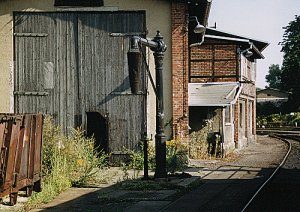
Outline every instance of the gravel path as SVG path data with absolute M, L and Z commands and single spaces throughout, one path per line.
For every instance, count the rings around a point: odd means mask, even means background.
M 290 140 L 292 147 L 291 152 L 284 165 L 277 173 L 274 177 L 265 187 L 254 200 L 250 205 L 246 211 L 257 211 L 262 208 L 264 208 L 264 211 L 299 211 L 300 205 L 299 197 L 300 189 L 300 143 L 297 141 Z
M 199 172 L 204 184 L 165 207 L 163 211 L 183 211 L 240 211 L 263 182 L 266 180 L 281 161 L 287 151 L 287 145 L 283 142 L 277 140 L 266 136 L 258 136 L 257 143 L 249 145 L 248 147 L 239 152 L 239 156 L 237 160 L 232 162 L 216 161 L 211 162 L 207 161 L 192 161 L 195 166 L 202 167 L 204 168 Z M 259 208 L 255 211 L 262 211 L 262 208 Z

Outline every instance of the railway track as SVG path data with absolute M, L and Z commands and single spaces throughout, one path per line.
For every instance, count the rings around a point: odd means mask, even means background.
M 287 143 L 289 147 L 287 152 L 281 163 L 279 165 L 270 176 L 259 188 L 250 199 L 247 203 L 242 210 L 242 212 L 255 211 L 300 211 L 300 202 L 298 198 L 300 191 L 300 144 L 299 140 L 300 137 L 299 132 L 281 131 L 276 131 L 276 134 L 272 134 L 275 132 L 268 132 L 264 129 L 264 133 L 270 134 L 270 136 L 274 137 L 282 141 Z

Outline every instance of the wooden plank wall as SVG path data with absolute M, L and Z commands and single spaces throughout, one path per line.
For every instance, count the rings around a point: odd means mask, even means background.
M 15 59 L 16 63 L 15 70 L 15 113 L 31 113 L 42 112 L 53 116 L 57 124 L 62 126 L 65 133 L 69 134 L 69 127 L 81 126 L 86 129 L 86 112 L 98 112 L 109 121 L 109 151 L 120 151 L 124 147 L 132 149 L 136 146 L 141 137 L 141 133 L 146 129 L 145 104 L 146 99 L 145 95 L 134 95 L 130 94 L 127 60 L 127 53 L 129 45 L 129 36 L 113 37 L 109 33 L 120 33 L 145 32 L 145 12 L 141 11 L 125 12 L 56 12 L 50 13 L 36 12 L 22 12 L 14 13 L 14 29 Z M 143 91 L 145 94 L 145 75 L 142 74 Z

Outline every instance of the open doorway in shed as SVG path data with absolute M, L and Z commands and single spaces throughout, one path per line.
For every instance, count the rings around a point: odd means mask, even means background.
M 95 147 L 99 148 L 103 150 L 107 153 L 108 151 L 108 142 L 109 138 L 108 131 L 108 119 L 102 116 L 100 113 L 96 112 L 87 112 L 87 136 L 91 137 L 92 135 L 95 139 Z

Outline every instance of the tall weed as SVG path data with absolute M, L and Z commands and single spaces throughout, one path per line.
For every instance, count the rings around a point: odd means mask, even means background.
M 31 208 L 41 203 L 47 203 L 63 191 L 72 186 L 84 186 L 97 183 L 97 178 L 102 169 L 107 166 L 108 155 L 101 151 L 94 150 L 94 138 L 85 138 L 84 133 L 81 129 L 73 129 L 71 136 L 67 137 L 62 134 L 60 128 L 52 124 L 52 118 L 48 116 L 44 119 L 43 136 L 43 146 L 42 169 L 43 180 L 42 181 L 42 192 L 33 194 L 29 200 L 26 207 Z
M 166 141 L 166 166 L 167 172 L 172 174 L 176 172 L 177 171 L 182 171 L 187 167 L 188 161 L 188 147 L 179 141 L 170 140 L 172 141 Z M 126 150 L 126 151 L 130 158 L 129 163 L 123 163 L 122 166 L 125 176 L 128 176 L 128 170 L 133 168 L 134 172 L 134 178 L 137 178 L 139 171 L 143 170 L 144 166 L 144 155 L 143 150 L 136 150 L 138 151 L 130 150 Z M 154 171 L 156 166 L 155 161 L 155 148 L 153 145 L 149 145 L 148 148 L 148 166 L 149 170 L 153 170 Z

